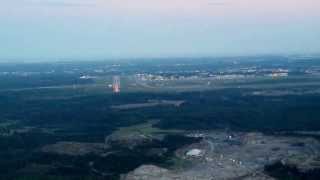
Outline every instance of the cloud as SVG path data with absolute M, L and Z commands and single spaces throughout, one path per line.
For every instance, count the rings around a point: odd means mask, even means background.
M 229 2 L 231 1 L 225 0 L 207 0 L 207 5 L 212 6 L 225 6 L 231 3 Z
M 94 2 L 89 2 L 81 0 L 24 0 L 24 2 L 26 5 L 41 6 L 58 7 L 82 7 L 94 6 L 98 5 Z

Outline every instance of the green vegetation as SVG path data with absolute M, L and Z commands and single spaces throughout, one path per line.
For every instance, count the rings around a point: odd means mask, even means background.
M 21 67 L 12 66 L 0 67 L 0 72 L 10 72 L 10 75 L 0 75 L 0 81 L 0 179 L 41 179 L 42 175 L 49 179 L 78 179 L 74 175 L 78 173 L 84 179 L 99 179 L 102 174 L 94 174 L 88 164 L 95 161 L 95 168 L 110 174 L 109 178 L 118 178 L 119 174 L 128 172 L 142 164 L 149 163 L 179 167 L 188 166 L 188 162 L 175 158 L 173 152 L 178 148 L 196 140 L 178 136 L 181 132 L 190 131 L 224 129 L 243 131 L 260 131 L 267 132 L 290 131 L 320 131 L 320 99 L 318 77 L 308 76 L 278 79 L 262 78 L 256 81 L 251 79 L 247 81 L 215 81 L 210 85 L 204 87 L 205 80 L 180 81 L 176 80 L 165 82 L 160 86 L 153 85 L 151 89 L 142 84 L 137 84 L 133 78 L 136 73 L 158 73 L 164 76 L 193 76 L 197 71 L 199 75 L 204 71 L 219 73 L 227 67 L 231 72 L 235 67 L 239 68 L 252 67 L 256 63 L 249 62 L 236 65 L 227 61 L 212 63 L 205 59 L 196 63 L 188 59 L 185 66 L 173 66 L 173 61 L 165 61 L 155 64 L 145 62 L 135 65 L 120 66 L 98 63 L 94 64 L 84 63 L 79 65 L 65 64 L 58 64 L 53 66 L 43 65 L 25 65 Z M 163 140 L 133 150 L 114 148 L 115 154 L 105 157 L 90 155 L 82 157 L 74 157 L 38 152 L 43 146 L 61 141 L 100 143 L 105 142 L 105 137 L 111 135 L 119 137 L 137 133 L 147 136 L 160 134 L 165 136 Z M 148 100 L 169 100 L 186 101 L 180 106 L 159 106 L 120 110 L 112 109 L 111 106 L 148 102 Z M 301 91 L 300 95 L 262 96 L 252 96 L 252 92 L 265 90 L 265 88 L 282 91 Z M 112 81 L 112 76 L 121 74 L 121 86 L 123 91 L 119 94 L 112 94 L 106 85 Z M 294 64 L 278 62 L 276 58 L 271 58 L 278 66 L 291 68 L 299 74 L 304 72 L 305 68 L 310 67 L 309 63 Z M 165 148 L 169 151 L 162 156 L 151 157 L 146 155 L 150 148 L 158 149 Z M 24 174 L 20 171 L 30 166 L 34 164 L 44 167 L 49 166 L 46 170 L 34 168 L 35 173 L 30 176 Z M 273 63 L 258 62 L 265 68 L 274 68 Z M 94 79 L 79 79 L 83 75 L 98 76 Z M 51 86 L 48 88 L 38 88 L 44 86 Z M 305 91 L 316 92 L 304 94 Z M 101 67 L 107 67 L 100 72 Z M 24 73 L 25 68 L 28 73 Z

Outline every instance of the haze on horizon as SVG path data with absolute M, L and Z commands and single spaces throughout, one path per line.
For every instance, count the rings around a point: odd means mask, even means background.
M 314 0 L 192 0 L 188 1 L 182 0 L 77 0 L 7 0 L 0 5 L 0 60 L 17 59 L 97 58 L 161 57 L 180 56 L 206 56 L 229 55 L 276 54 L 307 53 L 320 53 L 320 0 Z

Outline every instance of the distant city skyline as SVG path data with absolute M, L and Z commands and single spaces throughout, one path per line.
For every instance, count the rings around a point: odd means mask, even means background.
M 267 54 L 309 54 L 320 53 L 320 0 L 259 0 L 192 0 L 188 1 L 178 0 L 93 0 L 89 1 L 81 0 L 7 0 L 0 5 L 0 62 L 11 60 L 22 61 L 34 60 L 39 61 L 47 61 L 61 59 L 94 59 L 169 57 L 190 57 L 248 55 Z

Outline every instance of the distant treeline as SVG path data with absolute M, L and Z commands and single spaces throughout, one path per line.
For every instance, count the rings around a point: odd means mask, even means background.
M 30 75 L 26 76 L 22 75 L 12 75 L 0 76 L 0 90 L 12 89 L 21 88 L 32 88 L 39 87 L 54 86 L 69 85 L 84 84 L 88 84 L 93 82 L 93 80 L 91 79 L 82 79 L 78 78 L 81 76 L 72 74 L 72 75 L 65 74 L 61 74 L 57 75 L 57 74 L 52 75 L 48 74 L 38 74 L 36 75 Z

